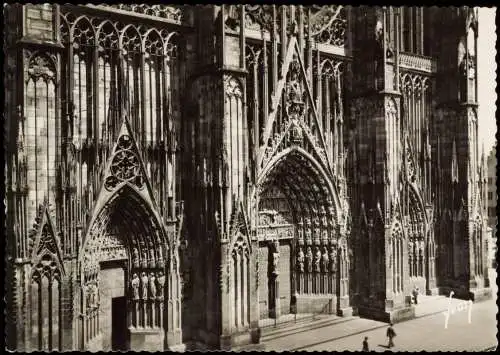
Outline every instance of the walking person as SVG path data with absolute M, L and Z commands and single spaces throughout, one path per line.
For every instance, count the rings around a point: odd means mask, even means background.
M 414 302 L 417 306 L 418 302 L 418 300 L 419 288 L 415 285 L 413 290 L 412 293 L 414 301 Z
M 393 324 L 391 322 L 390 325 L 388 329 L 387 330 L 387 337 L 389 338 L 388 347 L 389 348 L 394 347 L 394 344 L 393 339 L 396 335 L 396 334 L 393 328 Z
M 363 344 L 362 351 L 367 352 L 369 351 L 368 338 L 369 337 L 365 337 L 363 341 Z

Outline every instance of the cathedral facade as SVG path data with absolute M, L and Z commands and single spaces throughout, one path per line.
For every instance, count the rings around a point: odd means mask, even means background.
M 260 342 L 259 320 L 291 313 L 329 313 L 341 316 L 356 315 L 384 321 L 408 319 L 415 315 L 409 299 L 414 286 L 428 294 L 455 292 L 461 298 L 479 300 L 490 296 L 485 244 L 487 187 L 484 153 L 479 155 L 477 121 L 477 57 L 478 15 L 472 8 L 233 5 L 178 6 L 160 5 L 89 5 L 15 4 L 5 7 L 5 81 L 7 285 L 7 346 L 19 350 L 179 350 L 188 346 L 228 349 Z

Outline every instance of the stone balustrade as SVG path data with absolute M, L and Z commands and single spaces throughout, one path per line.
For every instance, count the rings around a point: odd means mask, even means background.
M 434 73 L 437 69 L 437 65 L 435 59 L 425 56 L 415 54 L 405 53 L 400 53 L 399 58 L 399 65 L 403 68 L 412 70 L 416 70 L 428 73 Z

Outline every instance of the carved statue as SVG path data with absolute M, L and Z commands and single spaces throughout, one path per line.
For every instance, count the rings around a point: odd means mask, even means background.
M 336 270 L 336 258 L 337 254 L 336 249 L 334 246 L 331 246 L 330 249 L 330 253 L 329 257 L 330 261 L 330 270 L 331 272 L 335 272 Z
M 322 236 L 321 236 L 323 244 L 324 242 L 325 244 L 328 240 L 328 231 L 325 227 L 322 231 Z
M 303 273 L 304 271 L 304 259 L 305 261 L 304 253 L 301 247 L 299 247 L 297 258 L 297 264 L 299 272 Z
M 319 248 L 320 247 L 316 248 L 316 252 L 314 262 L 314 271 L 319 273 L 321 271 L 320 267 L 321 257 L 321 252 Z
M 95 298 L 96 289 L 95 285 L 91 284 L 90 287 L 90 305 L 91 307 L 95 307 L 96 303 L 96 296 Z
M 329 260 L 328 251 L 326 247 L 324 247 L 323 250 L 322 261 L 323 267 L 323 271 L 326 272 L 328 271 L 329 264 Z
M 143 250 L 142 255 L 141 266 L 143 267 L 147 267 L 147 254 L 146 250 Z
M 306 241 L 307 243 L 311 243 L 312 239 L 311 238 L 312 231 L 310 230 L 313 228 L 307 227 L 306 228 Z
M 163 299 L 163 293 L 166 279 L 165 276 L 161 270 L 158 274 L 158 277 L 156 278 L 158 285 L 158 292 L 157 296 L 159 299 Z
M 142 289 L 142 299 L 145 300 L 147 299 L 148 280 L 147 274 L 144 272 L 141 273 Z
M 139 267 L 139 254 L 138 249 L 134 247 L 133 250 L 133 254 L 132 259 L 133 267 Z
M 99 307 L 100 303 L 99 290 L 97 283 L 94 287 L 95 294 L 94 297 L 95 297 L 94 300 L 95 301 L 94 304 L 95 307 Z
M 292 102 L 300 102 L 302 97 L 300 88 L 300 84 L 298 80 L 299 79 L 297 70 L 291 70 L 291 75 L 289 85 L 288 87 L 289 91 L 289 97 Z
M 86 298 L 87 304 L 87 308 L 92 308 L 93 304 L 92 296 L 93 292 L 92 285 L 88 285 L 86 289 L 87 291 Z
M 157 267 L 162 268 L 164 265 L 163 257 L 161 247 L 159 247 L 156 251 L 157 256 L 157 260 L 156 261 Z
M 279 243 L 277 240 L 273 242 L 273 268 L 272 272 L 275 274 L 278 274 L 279 272 L 279 255 L 280 257 L 279 248 Z
M 326 212 L 322 215 L 321 220 L 323 226 L 327 226 L 328 220 L 327 222 L 327 217 Z
M 151 299 L 155 299 L 156 297 L 156 287 L 155 276 L 153 272 L 151 272 L 149 278 L 149 283 L 150 297 Z
M 303 226 L 299 226 L 297 230 L 298 238 L 299 241 L 303 241 L 304 235 L 302 227 Z
M 131 281 L 131 285 L 133 294 L 133 298 L 134 300 L 138 300 L 139 298 L 139 291 L 140 281 L 138 276 L 137 273 L 134 273 Z
M 149 251 L 150 254 L 149 263 L 150 266 L 153 267 L 155 266 L 155 252 L 152 246 L 151 247 Z
M 306 251 L 307 269 L 308 272 L 312 272 L 313 256 L 312 252 L 311 247 L 308 246 Z

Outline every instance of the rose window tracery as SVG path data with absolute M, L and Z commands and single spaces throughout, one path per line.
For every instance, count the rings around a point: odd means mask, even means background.
M 140 189 L 143 187 L 144 183 L 141 170 L 139 158 L 132 149 L 133 145 L 131 138 L 126 135 L 122 135 L 118 141 L 115 155 L 112 160 L 110 170 L 111 174 L 107 179 L 106 177 L 105 185 L 108 190 L 114 189 L 119 183 L 128 182 L 135 184 Z

